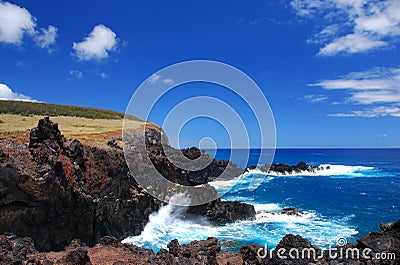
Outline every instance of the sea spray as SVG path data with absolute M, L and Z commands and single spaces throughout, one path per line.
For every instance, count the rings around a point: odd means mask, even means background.
M 334 242 L 335 238 L 339 235 L 349 238 L 357 234 L 357 230 L 348 226 L 348 222 L 336 218 L 327 219 L 314 212 L 304 211 L 304 215 L 298 216 L 281 215 L 276 213 L 285 205 L 258 200 L 253 196 L 240 197 L 249 188 L 249 177 L 258 177 L 257 174 L 266 174 L 256 169 L 241 175 L 238 179 L 211 183 L 217 190 L 221 188 L 232 188 L 225 198 L 234 201 L 238 200 L 253 204 L 258 212 L 256 220 L 238 222 L 221 226 L 212 226 L 202 216 L 195 219 L 187 219 L 185 215 L 186 207 L 174 205 L 178 204 L 190 204 L 190 199 L 184 194 L 177 194 L 171 197 L 169 204 L 162 206 L 159 211 L 150 215 L 148 223 L 140 235 L 126 238 L 122 243 L 128 243 L 158 251 L 162 248 L 166 248 L 168 243 L 174 239 L 178 239 L 180 243 L 184 244 L 194 240 L 201 240 L 211 236 L 219 238 L 223 247 L 236 251 L 243 245 L 253 243 L 262 244 L 267 243 L 271 246 L 276 246 L 280 239 L 289 233 L 302 235 L 320 247 L 324 247 L 327 242 Z M 361 167 L 331 166 L 330 173 L 343 174 L 347 172 L 351 174 L 372 170 L 372 168 Z M 269 185 L 268 182 L 272 181 L 278 176 L 272 177 L 263 175 L 263 185 Z
M 190 199 L 184 194 L 177 194 L 171 197 L 169 204 L 161 207 L 158 212 L 151 214 L 147 225 L 139 236 L 129 237 L 122 242 L 129 243 L 157 251 L 166 247 L 171 240 L 176 239 L 182 244 L 195 240 L 201 240 L 211 236 L 219 238 L 223 247 L 236 251 L 243 245 L 252 243 L 263 244 L 267 243 L 273 247 L 288 233 L 301 235 L 320 247 L 325 247 L 329 243 L 334 242 L 339 235 L 350 240 L 358 232 L 355 227 L 349 226 L 349 220 L 336 217 L 328 218 L 322 216 L 316 212 L 304 210 L 303 216 L 293 216 L 276 213 L 283 207 L 291 206 L 287 202 L 279 203 L 274 203 L 264 199 L 265 195 L 265 188 L 274 183 L 270 181 L 277 181 L 282 177 L 268 175 L 257 168 L 241 175 L 237 179 L 225 181 L 216 181 L 209 183 L 218 189 L 230 188 L 230 192 L 222 199 L 234 201 L 238 200 L 253 204 L 258 213 L 255 221 L 243 221 L 221 226 L 212 226 L 202 216 L 192 220 L 185 217 L 186 208 L 174 204 L 190 204 Z M 314 173 L 308 172 L 296 173 L 303 176 L 292 176 L 296 178 L 309 175 L 333 177 L 353 178 L 361 174 L 367 176 L 376 170 L 371 167 L 332 165 L 324 164 L 325 169 Z M 249 178 L 259 177 L 263 179 L 263 186 L 259 188 L 261 197 L 253 193 L 248 196 Z
M 165 247 L 166 243 L 168 242 L 167 237 L 168 239 L 167 233 L 171 230 L 171 226 L 178 225 L 184 212 L 186 211 L 187 207 L 183 206 L 179 206 L 175 204 L 190 204 L 190 198 L 183 193 L 177 193 L 170 197 L 169 204 L 163 206 L 156 212 L 152 213 L 149 217 L 149 221 L 142 232 L 139 236 L 130 237 L 121 242 L 128 243 L 138 245 L 149 244 L 151 245 L 157 242 L 161 246 Z
M 273 178 L 264 172 L 258 169 L 254 169 L 242 174 L 230 180 L 216 180 L 208 183 L 216 189 L 219 194 L 224 194 L 228 192 L 243 190 L 247 190 L 252 191 L 255 183 L 266 183 L 272 180 Z
M 185 207 L 173 205 L 172 202 L 176 202 L 189 199 L 183 194 L 178 194 L 170 198 L 171 203 L 160 208 L 159 211 L 150 215 L 148 223 L 140 235 L 126 238 L 122 243 L 128 243 L 147 248 L 157 251 L 163 248 L 167 248 L 167 245 L 171 240 L 176 239 L 182 244 L 188 243 L 194 240 L 203 240 L 210 236 L 218 237 L 223 247 L 235 251 L 239 251 L 240 246 L 253 243 L 262 244 L 268 243 L 268 245 L 274 247 L 287 233 L 298 234 L 302 234 L 308 239 L 319 246 L 324 247 L 327 242 L 333 242 L 339 234 L 347 238 L 357 234 L 357 231 L 346 226 L 346 222 L 342 220 L 325 220 L 315 213 L 305 211 L 304 216 L 297 216 L 281 215 L 269 211 L 278 211 L 282 206 L 273 203 L 259 204 L 253 204 L 259 213 L 257 215 L 257 219 L 253 221 L 244 221 L 218 226 L 213 226 L 207 222 L 204 218 L 190 219 L 185 219 Z
M 268 172 L 265 172 L 258 168 L 250 169 L 237 177 L 230 180 L 216 180 L 209 183 L 212 186 L 217 190 L 219 194 L 224 194 L 228 192 L 237 192 L 241 190 L 245 190 L 252 191 L 252 183 L 264 182 L 264 184 L 272 180 L 276 177 L 282 176 L 285 177 L 303 177 L 322 176 L 336 178 L 347 178 L 362 177 L 377 176 L 376 172 L 374 167 L 358 166 L 337 165 L 329 164 L 322 164 L 318 166 L 319 170 L 315 169 L 313 171 L 287 172 L 284 174 L 272 171 Z
M 375 167 L 357 166 L 340 165 L 328 164 L 322 164 L 318 166 L 318 169 L 314 169 L 311 171 L 289 172 L 284 174 L 277 172 L 273 172 L 263 173 L 272 176 L 320 176 L 337 177 L 348 178 L 359 177 L 363 177 L 368 176 L 368 173 L 373 172 L 374 168 Z

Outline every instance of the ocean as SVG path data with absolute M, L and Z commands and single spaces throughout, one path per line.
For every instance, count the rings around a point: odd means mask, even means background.
M 152 214 L 149 221 L 141 235 L 126 238 L 123 242 L 130 243 L 157 251 L 162 248 L 166 248 L 168 242 L 176 238 L 181 243 L 187 243 L 193 240 L 200 240 L 212 236 L 218 237 L 224 249 L 239 251 L 241 246 L 254 243 L 273 248 L 287 234 L 299 234 L 321 248 L 337 245 L 338 241 L 352 242 L 372 231 L 379 231 L 379 222 L 392 222 L 400 220 L 400 149 L 276 149 L 274 163 L 284 163 L 293 165 L 302 160 L 310 165 L 330 167 L 315 173 L 302 172 L 297 174 L 282 176 L 275 174 L 268 175 L 258 170 L 253 170 L 238 177 L 234 186 L 228 182 L 218 181 L 211 184 L 220 192 L 231 188 L 222 198 L 224 200 L 245 202 L 253 205 L 258 212 L 256 221 L 242 221 L 217 227 L 211 226 L 204 219 L 188 220 L 182 218 L 184 209 L 168 205 L 163 207 L 157 212 Z M 259 161 L 260 150 L 252 149 L 248 160 L 231 161 L 243 167 L 255 164 Z M 303 216 L 290 216 L 272 213 L 287 207 L 293 207 L 304 212 Z M 229 159 L 231 149 L 220 149 L 215 152 L 208 150 L 209 154 L 215 154 L 216 159 Z M 260 184 L 256 190 L 249 190 L 249 183 L 257 179 Z M 172 199 L 186 199 L 181 197 Z

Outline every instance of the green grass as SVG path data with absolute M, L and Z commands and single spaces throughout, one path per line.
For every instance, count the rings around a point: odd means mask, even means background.
M 0 101 L 0 114 L 13 114 L 25 116 L 29 117 L 34 115 L 45 116 L 61 116 L 80 117 L 92 119 L 124 119 L 124 114 L 119 112 L 107 110 L 92 108 L 76 106 L 60 105 L 55 104 L 39 103 L 30 102 L 10 101 Z M 134 120 L 140 120 L 134 116 L 130 117 Z
M 3 124 L 5 122 L 1 120 L 0 119 L 0 124 Z

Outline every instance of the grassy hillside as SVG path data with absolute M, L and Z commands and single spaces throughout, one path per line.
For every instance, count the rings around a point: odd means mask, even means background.
M 0 114 L 14 114 L 26 116 L 36 115 L 43 116 L 61 116 L 80 117 L 92 119 L 123 119 L 124 115 L 123 113 L 107 110 L 75 106 L 60 105 L 43 103 L 24 102 L 16 101 L 0 101 Z
M 27 132 L 32 128 L 37 126 L 38 121 L 48 115 L 52 121 L 57 122 L 62 133 L 67 137 L 76 138 L 87 141 L 99 141 L 104 142 L 104 140 L 112 136 L 121 135 L 124 115 L 125 114 L 113 111 L 82 107 L 61 105 L 42 103 L 38 103 L 11 101 L 0 101 L 0 133 L 4 134 L 18 132 Z M 131 128 L 138 128 L 144 125 L 145 122 L 131 115 L 129 124 Z
M 122 129 L 122 119 L 90 119 L 81 117 L 61 116 L 57 116 L 53 117 L 50 117 L 51 120 L 58 123 L 60 129 L 64 135 L 69 136 L 88 134 L 92 134 L 101 133 L 120 130 Z M 26 131 L 32 128 L 37 126 L 38 121 L 47 115 L 38 115 L 24 116 L 13 114 L 0 114 L 0 119 L 2 123 L 0 121 L 0 132 Z

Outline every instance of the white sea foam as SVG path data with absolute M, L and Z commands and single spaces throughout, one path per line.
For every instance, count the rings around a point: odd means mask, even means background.
M 217 189 L 220 194 L 225 193 L 235 187 L 235 191 L 252 189 L 252 187 L 258 187 L 261 183 L 265 183 L 273 180 L 273 177 L 257 168 L 256 169 L 252 169 L 230 180 L 216 180 L 208 183 L 212 186 Z
M 338 236 L 342 236 L 347 238 L 357 234 L 357 231 L 343 224 L 344 221 L 327 220 L 310 211 L 301 216 L 293 216 L 274 213 L 268 211 L 277 211 L 283 208 L 280 205 L 272 203 L 260 204 L 258 203 L 253 205 L 258 212 L 256 220 L 252 221 L 242 221 L 221 226 L 212 226 L 202 218 L 195 220 L 188 220 L 181 218 L 185 207 L 179 207 L 172 204 L 166 205 L 160 208 L 158 212 L 151 214 L 149 221 L 140 235 L 126 238 L 123 242 L 137 245 L 143 247 L 151 248 L 156 251 L 162 248 L 166 248 L 168 242 L 176 238 L 181 243 L 187 243 L 194 240 L 200 240 L 205 239 L 210 236 L 214 236 L 220 239 L 222 243 L 227 242 L 235 242 L 240 245 L 244 244 L 255 243 L 262 244 L 267 243 L 271 246 L 276 245 L 282 237 L 289 233 L 295 234 L 299 234 L 309 239 L 315 244 L 322 246 L 333 243 Z M 183 194 L 171 198 L 171 200 L 187 200 Z
M 340 237 L 349 238 L 359 233 L 353 228 L 345 226 L 346 224 L 353 216 L 347 216 L 338 220 L 333 219 L 329 220 L 313 211 L 303 211 L 303 214 L 299 215 L 294 215 L 280 214 L 279 212 L 282 208 L 282 206 L 278 204 L 268 203 L 266 204 L 253 204 L 257 212 L 255 221 L 249 222 L 256 226 L 267 227 L 271 230 L 264 232 L 266 238 L 269 243 L 276 244 L 279 242 L 275 239 L 280 239 L 287 234 L 298 234 L 309 239 L 318 246 L 323 247 L 336 245 L 336 239 Z
M 255 222 L 262 223 L 308 223 L 312 221 L 313 220 L 315 220 L 319 217 L 313 212 L 305 212 L 301 215 L 295 215 L 279 214 L 278 212 L 272 211 L 262 211 L 257 213 Z
M 265 172 L 258 168 L 248 170 L 244 173 L 230 180 L 217 180 L 209 182 L 220 194 L 224 194 L 228 192 L 236 192 L 242 190 L 247 190 L 251 191 L 258 187 L 262 183 L 268 182 L 279 176 L 292 177 L 326 176 L 337 178 L 344 178 L 365 177 L 370 176 L 374 171 L 374 167 L 358 166 L 337 165 L 331 164 L 322 164 L 317 167 L 320 169 L 314 169 L 313 171 L 289 172 L 284 174 L 276 172 Z
M 307 171 L 295 172 L 295 171 L 284 174 L 276 172 L 272 172 L 264 173 L 270 176 L 336 176 L 351 177 L 364 176 L 364 173 L 368 171 L 372 171 L 375 167 L 357 166 L 338 165 L 330 164 L 322 164 L 317 167 L 320 169 L 315 169 L 311 171 Z
M 149 217 L 149 221 L 142 232 L 139 236 L 130 237 L 122 241 L 124 243 L 129 243 L 137 245 L 141 245 L 147 243 L 151 243 L 159 241 L 161 245 L 166 244 L 169 240 L 163 240 L 171 230 L 175 227 L 178 229 L 181 228 L 186 227 L 185 221 L 181 219 L 182 214 L 187 208 L 183 206 L 177 206 L 173 203 L 179 203 L 190 204 L 190 199 L 186 197 L 184 193 L 179 193 L 181 194 L 176 194 L 170 198 L 170 204 L 161 207 L 158 212 L 152 213 Z M 172 223 L 174 226 L 172 227 Z
M 256 212 L 267 211 L 273 211 L 275 212 L 280 210 L 284 208 L 279 204 L 273 203 L 263 203 L 265 204 L 260 203 L 256 203 L 246 202 L 253 205 L 256 211 Z
M 183 219 L 185 208 L 173 205 L 174 201 L 183 201 L 188 200 L 182 193 L 172 197 L 169 204 L 161 207 L 159 211 L 150 215 L 149 222 L 140 235 L 127 238 L 122 242 L 150 248 L 156 251 L 162 248 L 166 248 L 168 242 L 176 238 L 182 243 L 187 243 L 194 240 L 201 240 L 213 235 L 224 242 L 235 242 L 240 245 L 251 243 L 266 244 L 274 247 L 281 238 L 290 233 L 302 235 L 318 246 L 323 247 L 330 245 L 335 245 L 335 240 L 339 237 L 350 238 L 358 233 L 355 229 L 346 225 L 352 217 L 348 216 L 339 220 L 325 218 L 314 212 L 306 211 L 300 216 L 277 214 L 284 207 L 279 204 L 273 203 L 258 203 L 251 198 L 241 197 L 236 192 L 249 189 L 249 186 L 255 183 L 268 182 L 281 175 L 274 172 L 266 173 L 257 168 L 248 171 L 233 179 L 227 181 L 219 180 L 209 183 L 220 192 L 230 191 L 227 200 L 237 200 L 253 204 L 257 213 L 255 221 L 242 221 L 221 226 L 212 226 L 203 217 L 196 220 Z M 347 178 L 365 176 L 374 172 L 372 167 L 323 164 L 319 168 L 325 168 L 311 172 L 306 172 L 292 173 L 286 177 L 325 176 Z

